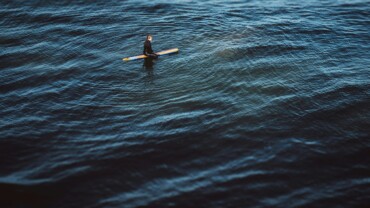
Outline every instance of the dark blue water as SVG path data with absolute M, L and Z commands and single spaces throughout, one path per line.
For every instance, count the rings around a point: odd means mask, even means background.
M 10 1 L 2 0 L 0 6 L 0 207 L 261 207 L 370 207 L 370 202 L 370 0 L 310 0 L 188 1 Z M 143 61 L 122 62 L 122 58 L 141 54 L 147 32 L 154 36 L 153 47 L 156 51 L 178 47 L 180 53 L 162 57 L 148 64 Z

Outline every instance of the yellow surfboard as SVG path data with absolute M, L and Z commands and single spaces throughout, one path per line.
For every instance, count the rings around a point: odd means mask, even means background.
M 162 55 L 174 53 L 176 53 L 180 50 L 177 48 L 172 48 L 174 49 L 170 49 L 162 51 L 155 53 L 158 55 Z M 148 57 L 145 55 L 140 55 L 138 56 L 137 56 L 125 58 L 121 59 L 124 61 L 129 61 L 131 60 L 144 59 Z

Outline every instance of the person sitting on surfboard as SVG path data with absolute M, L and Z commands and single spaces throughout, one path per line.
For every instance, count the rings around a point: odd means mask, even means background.
M 158 55 L 153 52 L 152 48 L 151 43 L 153 39 L 151 35 L 149 33 L 146 38 L 146 41 L 144 43 L 144 47 L 143 54 L 149 57 L 153 58 L 157 58 Z

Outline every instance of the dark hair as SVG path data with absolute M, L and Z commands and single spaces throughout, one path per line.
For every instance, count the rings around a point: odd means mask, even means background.
M 146 40 L 150 39 L 148 38 L 153 36 L 151 34 L 147 34 L 146 39 Z

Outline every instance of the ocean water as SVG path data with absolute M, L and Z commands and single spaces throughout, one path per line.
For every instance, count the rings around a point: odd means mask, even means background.
M 0 207 L 231 207 L 370 207 L 370 0 L 273 0 L 135 1 L 13 1 L 1 0 L 0 7 Z M 142 54 L 143 43 L 148 32 L 153 35 L 153 49 L 157 51 L 178 47 L 181 52 L 151 61 L 122 62 L 122 58 Z

